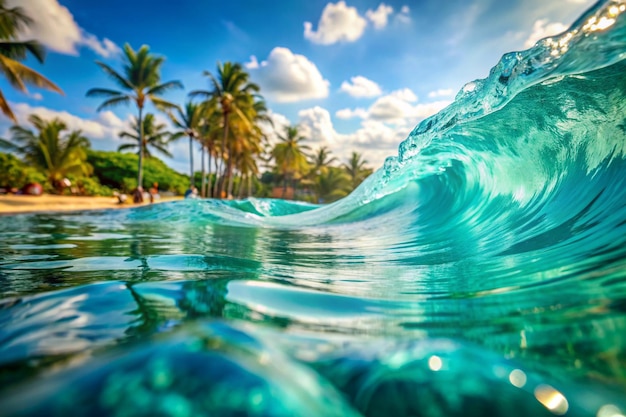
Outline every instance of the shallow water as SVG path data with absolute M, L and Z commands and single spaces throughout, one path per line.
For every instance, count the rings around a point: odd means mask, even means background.
M 391 159 L 350 196 L 333 205 L 319 207 L 277 200 L 217 201 L 181 201 L 128 210 L 0 217 L 0 415 L 434 416 L 547 415 L 614 417 L 626 415 L 626 61 L 625 2 L 600 2 L 560 38 L 544 41 L 531 50 L 506 55 L 487 78 L 467 84 L 451 106 L 419 125 Z

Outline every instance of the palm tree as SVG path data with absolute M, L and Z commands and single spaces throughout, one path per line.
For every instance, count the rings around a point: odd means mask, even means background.
M 217 176 L 218 169 L 217 164 L 217 143 L 218 137 L 221 132 L 218 118 L 220 117 L 212 100 L 203 105 L 204 122 L 201 127 L 199 140 L 201 144 L 202 172 L 202 177 L 203 181 L 201 185 L 201 193 L 202 197 L 211 197 L 215 194 L 210 186 L 210 181 L 206 181 L 206 176 L 204 158 L 205 151 L 208 156 L 208 175 L 211 179 L 211 163 L 215 157 L 216 167 L 215 171 Z
M 92 167 L 87 162 L 87 150 L 90 146 L 89 140 L 82 135 L 80 130 L 65 132 L 69 129 L 64 122 L 57 118 L 47 121 L 36 115 L 32 115 L 27 119 L 36 128 L 37 133 L 23 127 L 17 126 L 11 127 L 12 143 L 5 140 L 0 140 L 0 146 L 7 148 L 22 155 L 28 163 L 44 172 L 51 185 L 59 192 L 63 189 L 63 179 L 70 175 L 91 175 Z
M 228 62 L 222 64 L 218 62 L 217 71 L 217 77 L 208 71 L 204 71 L 204 75 L 210 78 L 212 90 L 197 90 L 190 93 L 190 96 L 198 96 L 207 99 L 214 99 L 218 104 L 222 117 L 222 126 L 223 132 L 221 144 L 221 149 L 223 157 L 222 162 L 226 157 L 227 163 L 226 173 L 218 187 L 218 196 L 222 194 L 224 183 L 224 178 L 227 182 L 231 175 L 234 164 L 229 147 L 227 147 L 228 142 L 230 125 L 229 123 L 231 114 L 237 114 L 243 122 L 250 122 L 247 115 L 242 110 L 246 107 L 252 105 L 252 94 L 259 92 L 259 86 L 249 81 L 249 74 L 245 72 L 240 64 Z
M 366 167 L 367 161 L 361 159 L 362 155 L 357 152 L 352 152 L 350 160 L 346 163 L 343 164 L 344 169 L 350 178 L 352 189 L 355 189 L 367 176 L 371 174 L 372 170 Z
M 160 73 L 164 58 L 150 54 L 149 47 L 145 45 L 136 51 L 127 43 L 124 47 L 124 54 L 123 75 L 117 72 L 105 63 L 95 61 L 122 91 L 102 88 L 92 88 L 87 93 L 87 97 L 102 97 L 106 100 L 98 107 L 98 111 L 118 106 L 118 105 L 134 103 L 138 110 L 137 124 L 143 128 L 143 112 L 145 105 L 149 102 L 153 103 L 157 108 L 163 110 L 172 109 L 176 107 L 173 103 L 166 101 L 159 97 L 166 92 L 174 88 L 184 88 L 179 81 L 172 81 L 161 83 Z M 142 187 L 143 171 L 143 147 L 140 147 L 139 152 L 137 187 Z M 139 142 L 143 143 L 143 132 L 140 127 L 139 136 Z
M 199 104 L 188 101 L 185 105 L 183 110 L 179 107 L 176 108 L 177 114 L 169 113 L 171 119 L 175 126 L 180 129 L 179 131 L 174 133 L 173 140 L 177 139 L 183 136 L 187 136 L 189 140 L 190 172 L 190 189 L 194 184 L 193 151 L 193 141 L 199 139 L 199 130 L 204 122 L 203 106 Z M 202 162 L 203 167 L 204 169 L 204 162 Z
M 140 127 L 136 118 L 131 123 L 131 131 L 125 131 L 120 133 L 118 137 L 131 139 L 131 143 L 122 144 L 118 147 L 118 151 L 133 150 L 137 149 L 137 155 L 141 153 L 147 158 L 153 157 L 149 149 L 152 148 L 169 157 L 173 157 L 167 148 L 170 140 L 171 134 L 167 129 L 166 124 L 156 122 L 154 114 L 148 113 L 145 116 Z M 139 137 L 143 131 L 143 139 Z
M 288 180 L 292 180 L 308 171 L 309 167 L 305 151 L 309 149 L 308 145 L 303 145 L 302 142 L 307 139 L 300 135 L 297 126 L 286 126 L 284 136 L 278 135 L 280 141 L 273 149 L 272 154 L 276 162 L 278 170 L 283 176 L 283 197 L 285 196 Z
M 325 173 L 332 164 L 337 161 L 337 157 L 330 157 L 331 151 L 325 146 L 320 146 L 315 153 L 312 158 L 311 164 L 313 167 L 311 172 L 317 175 Z
M 246 106 L 241 108 L 242 112 L 246 115 L 246 120 L 242 120 L 239 116 L 239 114 L 235 114 L 231 120 L 232 124 L 230 138 L 233 143 L 229 143 L 229 150 L 233 164 L 239 172 L 243 182 L 244 178 L 248 180 L 248 191 L 251 191 L 251 184 L 252 176 L 258 175 L 259 171 L 256 159 L 263 151 L 263 143 L 264 134 L 259 125 L 260 122 L 265 122 L 271 125 L 273 124 L 268 115 L 268 111 L 265 103 L 261 98 L 249 96 L 253 100 Z M 233 195 L 233 176 L 230 175 L 227 190 L 229 195 Z M 242 184 L 240 181 L 240 196 L 242 193 Z
M 45 56 L 45 51 L 39 43 L 33 40 L 20 41 L 18 37 L 20 30 L 33 23 L 31 19 L 27 16 L 20 7 L 8 8 L 5 0 L 0 0 L 0 71 L 6 78 L 9 84 L 20 91 L 26 93 L 28 85 L 46 89 L 63 94 L 62 90 L 52 82 L 39 73 L 24 65 L 20 62 L 26 59 L 29 54 L 35 57 L 39 62 L 43 63 Z M 17 120 L 1 90 L 0 93 L 0 111 L 16 124 Z
M 317 199 L 317 203 L 329 203 L 344 197 L 348 194 L 348 190 L 350 186 L 350 180 L 344 170 L 334 167 L 329 167 L 327 170 L 316 177 L 314 185 L 315 192 Z

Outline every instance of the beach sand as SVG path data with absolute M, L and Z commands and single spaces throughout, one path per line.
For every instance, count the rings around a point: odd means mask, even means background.
M 0 195 L 0 215 L 4 215 L 35 212 L 47 212 L 66 211 L 85 210 L 131 208 L 139 205 L 130 203 L 118 204 L 116 197 L 93 197 L 71 196 L 62 196 L 45 194 L 40 196 L 18 195 Z M 159 199 L 156 203 L 183 198 L 181 197 Z M 145 206 L 150 203 L 144 203 Z

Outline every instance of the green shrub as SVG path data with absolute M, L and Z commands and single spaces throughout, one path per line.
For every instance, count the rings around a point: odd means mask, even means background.
M 131 153 L 126 153 L 99 151 L 90 150 L 88 153 L 88 162 L 94 167 L 94 174 L 102 185 L 112 189 L 117 189 L 125 193 L 130 193 L 136 186 L 138 155 Z M 179 195 L 183 195 L 188 186 L 189 182 L 188 177 L 173 170 L 156 157 L 144 158 L 144 170 L 143 175 L 144 189 L 148 189 L 153 183 L 158 182 L 160 190 L 173 192 Z

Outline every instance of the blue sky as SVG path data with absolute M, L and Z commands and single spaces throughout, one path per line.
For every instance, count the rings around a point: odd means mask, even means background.
M 72 129 L 82 129 L 95 149 L 114 150 L 121 143 L 117 136 L 137 111 L 131 107 L 97 113 L 99 100 L 84 97 L 90 87 L 114 87 L 93 61 L 100 60 L 120 69 L 120 49 L 126 42 L 136 49 L 146 43 L 155 54 L 166 56 L 162 80 L 180 80 L 186 88 L 165 97 L 182 105 L 191 90 L 210 87 L 202 71 L 215 71 L 217 60 L 245 63 L 253 81 L 259 84 L 276 125 L 298 124 L 312 147 L 327 145 L 340 160 L 346 160 L 351 151 L 361 152 L 373 167 L 379 167 L 387 156 L 396 154 L 397 146 L 419 121 L 446 106 L 464 84 L 477 78 L 484 78 L 503 53 L 527 48 L 540 38 L 562 32 L 594 2 L 589 0 L 387 0 L 352 0 L 333 2 L 313 0 L 238 0 L 226 1 L 204 0 L 123 0 L 94 1 L 78 0 L 5 0 L 8 5 L 23 7 L 36 22 L 22 37 L 38 39 L 50 51 L 43 66 L 30 59 L 27 63 L 58 84 L 65 92 L 64 96 L 34 89 L 27 95 L 16 92 L 2 79 L 0 86 L 22 124 L 31 113 L 64 119 Z M 178 171 L 186 172 L 188 165 L 186 140 L 172 146 L 174 158 L 165 160 Z M 0 133 L 7 137 L 10 124 L 4 117 L 0 122 Z

